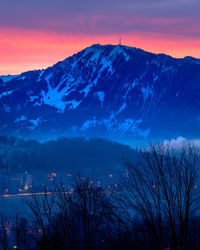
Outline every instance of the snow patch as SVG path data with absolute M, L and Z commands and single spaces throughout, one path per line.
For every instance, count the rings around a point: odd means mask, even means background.
M 5 92 L 4 91 L 1 95 L 0 93 L 0 99 L 5 96 L 7 96 L 13 93 L 15 91 L 13 90 Z
M 90 57 L 89 61 L 97 61 L 99 59 L 101 52 L 102 54 L 103 48 L 101 46 L 97 45 L 93 45 L 93 46 L 86 48 L 84 52 L 83 57 L 84 57 L 91 53 L 92 51 L 93 53 L 94 54 Z
M 100 102 L 102 107 L 103 107 L 103 104 L 105 96 L 105 92 L 101 91 L 97 92 L 95 94 L 98 98 Z
M 120 130 L 118 131 L 124 134 L 129 133 L 133 134 L 134 132 L 135 134 L 137 127 L 138 129 L 139 124 L 143 121 L 141 119 L 137 120 L 135 120 L 128 118 L 130 119 L 127 119 L 123 121 L 118 124 L 118 128 L 116 129 Z
M 44 71 L 43 69 L 40 73 L 39 78 L 38 76 L 37 82 L 39 82 L 40 81 L 42 76 L 44 72 Z
M 118 111 L 117 114 L 121 113 L 126 107 L 126 103 L 123 103 L 123 104 Z
M 141 91 L 143 95 L 144 104 L 149 97 L 150 96 L 152 96 L 152 98 L 154 94 L 152 89 L 148 87 L 143 87 L 142 86 Z
M 58 88 L 53 89 L 49 84 L 48 86 L 48 90 L 46 94 L 45 91 L 42 90 L 41 92 L 42 98 L 43 103 L 47 105 L 52 106 L 58 109 L 59 111 L 64 112 L 65 108 L 65 102 L 63 101 L 64 91 L 65 90 L 63 90 L 59 92 L 58 89 Z
M 173 66 L 171 66 L 165 67 L 163 64 L 161 72 L 162 73 L 169 71 L 173 71 L 174 70 Z
M 158 80 L 158 76 L 155 76 L 153 80 L 154 80 L 154 82 Z
M 94 128 L 102 124 L 100 121 L 98 121 L 94 116 L 93 120 L 88 120 L 85 122 L 83 124 L 80 129 L 81 131 L 85 131 L 90 128 Z
M 148 137 L 150 133 L 150 129 L 142 130 L 144 129 L 138 128 L 137 131 L 138 135 L 139 135 L 144 138 Z
M 66 105 L 68 105 L 68 108 L 71 109 L 75 109 L 80 105 L 81 101 L 71 100 L 69 101 L 68 102 L 67 100 Z
M 123 99 L 125 99 L 126 100 L 129 93 L 138 83 L 138 82 L 139 81 L 135 80 L 130 84 L 128 83 L 124 85 L 124 87 L 126 90 L 125 95 L 124 93 Z
M 42 96 L 40 104 L 39 102 L 35 103 L 35 106 L 39 106 L 43 104 L 44 104 L 57 108 L 59 112 L 63 113 L 65 110 L 65 109 L 67 105 L 69 109 L 74 109 L 78 107 L 81 102 L 82 101 L 72 100 L 65 100 L 65 96 L 66 98 L 71 92 L 75 91 L 75 89 L 78 84 L 74 79 L 73 77 L 69 75 L 68 74 L 67 78 L 65 74 L 62 79 L 58 85 L 54 88 L 50 85 L 49 81 L 53 74 L 52 73 L 45 77 L 45 79 L 47 82 L 48 89 L 46 93 L 43 89 L 41 92 L 41 96 Z M 61 89 L 60 88 L 65 82 L 66 81 L 67 81 L 65 86 Z
M 101 66 L 100 72 L 103 72 L 106 68 L 108 71 L 109 72 L 112 74 L 113 72 L 112 66 L 112 62 L 106 59 L 107 58 L 102 58 L 101 62 L 102 68 Z
M 2 79 L 4 83 L 11 81 L 13 79 L 18 77 L 20 75 L 8 75 L 6 76 L 0 76 L 0 79 Z
M 84 97 L 87 97 L 88 94 L 93 85 L 94 84 L 88 84 L 84 89 L 80 90 L 80 93 L 84 93 Z
M 116 46 L 115 46 L 110 55 L 110 57 L 115 57 L 119 55 L 119 54 L 123 54 L 124 58 L 126 62 L 129 61 L 130 57 L 126 52 L 124 49 L 124 46 L 118 45 Z
M 30 102 L 32 102 L 40 97 L 36 96 L 29 96 Z
M 17 123 L 22 122 L 27 120 L 27 117 L 23 115 L 19 116 L 21 117 L 15 118 L 17 119 L 13 122 Z
M 45 79 L 47 82 L 48 84 L 50 79 L 53 75 L 53 73 L 51 73 L 45 77 Z
M 40 125 L 42 121 L 41 122 L 41 117 L 40 117 L 36 119 L 29 120 L 30 123 L 32 123 L 32 125 L 28 127 L 30 130 L 33 130 Z
M 4 111 L 8 113 L 9 113 L 11 109 L 9 105 L 5 104 L 3 106 Z
M 18 78 L 16 79 L 18 80 L 25 80 L 26 78 L 26 76 L 22 76 Z

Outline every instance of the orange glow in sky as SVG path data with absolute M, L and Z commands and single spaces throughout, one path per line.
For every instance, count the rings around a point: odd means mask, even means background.
M 10 0 L 8 1 L 2 1 L 0 9 L 0 75 L 11 74 L 18 74 L 25 71 L 44 68 L 52 65 L 95 43 L 106 44 L 118 44 L 119 36 L 122 35 L 122 44 L 139 48 L 156 53 L 164 53 L 176 57 L 192 56 L 200 59 L 200 0 L 170 0 L 166 1 L 150 0 L 66 0 Z
M 38 31 L 16 30 L 9 29 L 9 30 L 0 29 L 0 75 L 13 74 L 18 74 L 25 71 L 46 68 L 85 48 L 95 43 L 106 44 L 117 44 L 119 39 L 118 34 L 101 36 L 82 35 L 67 34 L 63 35 L 54 33 L 46 33 Z M 183 40 L 175 36 L 159 36 L 153 33 L 145 34 L 147 33 L 138 32 L 138 34 L 127 34 L 122 35 L 122 44 L 139 48 L 156 53 L 164 53 L 176 57 L 192 56 L 200 58 L 200 40 L 188 39 Z

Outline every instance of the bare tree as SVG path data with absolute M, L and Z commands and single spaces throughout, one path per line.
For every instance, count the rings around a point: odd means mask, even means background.
M 11 225 L 10 218 L 3 216 L 1 216 L 0 233 L 0 246 L 2 250 L 7 250 L 11 249 L 10 234 L 11 236 Z
M 12 230 L 13 232 L 13 238 L 16 248 L 22 250 L 26 250 L 33 249 L 35 245 L 34 238 L 33 240 L 32 235 L 29 234 L 29 230 L 28 223 L 27 219 L 23 218 L 21 218 L 16 215 L 16 217 L 14 221 L 13 222 Z
M 190 222 L 197 212 L 199 212 L 198 208 L 200 204 L 199 188 L 199 150 L 191 145 L 185 146 L 177 150 L 168 145 L 158 144 L 160 145 L 151 145 L 148 149 L 141 151 L 141 156 L 139 161 L 134 163 L 128 161 L 124 162 L 127 168 L 127 176 L 122 176 L 122 183 L 120 191 L 115 193 L 115 198 L 125 215 L 125 212 L 130 223 L 136 215 L 142 221 L 143 229 L 151 233 L 158 244 L 157 249 L 164 249 L 168 247 L 175 249 L 187 249 L 188 237 L 188 230 Z
M 85 243 L 85 249 L 97 249 L 97 243 L 100 244 L 100 240 L 104 241 L 106 236 L 104 232 L 110 229 L 108 229 L 111 224 L 114 223 L 114 207 L 110 200 L 109 194 L 107 194 L 105 190 L 90 182 L 89 178 L 82 180 L 77 176 L 75 183 L 74 206 L 78 209 L 81 221 L 83 236 Z
M 32 199 L 26 202 L 33 215 L 33 224 L 35 224 L 35 230 L 34 235 L 35 233 L 35 239 L 38 243 L 39 250 L 40 249 L 51 249 L 51 235 L 54 230 L 55 224 L 54 217 L 56 213 L 55 200 L 55 191 L 50 194 L 48 194 L 46 187 L 44 190 L 44 194 L 40 196 L 37 196 L 39 195 L 33 193 L 32 198 Z
M 39 249 L 88 249 L 86 250 L 95 249 L 101 249 L 107 240 L 111 229 L 113 229 L 115 220 L 114 207 L 110 199 L 110 195 L 104 188 L 100 187 L 88 178 L 81 178 L 79 174 L 75 178 L 72 191 L 67 191 L 64 185 L 57 185 L 53 194 L 44 193 L 41 197 L 33 194 L 31 201 L 27 203 L 33 214 L 33 220 L 36 225 L 37 244 Z M 37 234 L 37 230 L 41 230 L 41 235 Z

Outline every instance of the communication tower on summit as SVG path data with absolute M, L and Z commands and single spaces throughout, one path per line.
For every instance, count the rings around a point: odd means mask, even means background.
M 121 45 L 121 35 L 119 38 L 119 45 Z

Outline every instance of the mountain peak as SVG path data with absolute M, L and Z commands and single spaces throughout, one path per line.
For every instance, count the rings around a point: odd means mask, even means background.
M 185 60 L 195 63 L 200 64 L 200 59 L 195 58 L 190 56 L 188 56 L 184 57 Z
M 140 137 L 158 136 L 158 127 L 163 128 L 159 130 L 159 136 L 166 136 L 173 132 L 173 136 L 180 136 L 177 131 L 186 137 L 192 133 L 199 133 L 199 90 L 200 66 L 195 59 L 176 59 L 165 55 L 146 52 L 140 49 L 121 45 L 105 45 L 95 44 L 74 55 L 44 70 L 26 72 L 6 83 L 0 84 L 0 132 L 16 135 L 31 135 L 50 134 L 55 136 L 68 135 L 103 136 L 111 139 L 121 137 L 131 138 Z M 180 117 L 186 116 L 187 109 L 187 123 Z M 191 133 L 190 127 L 194 128 Z

